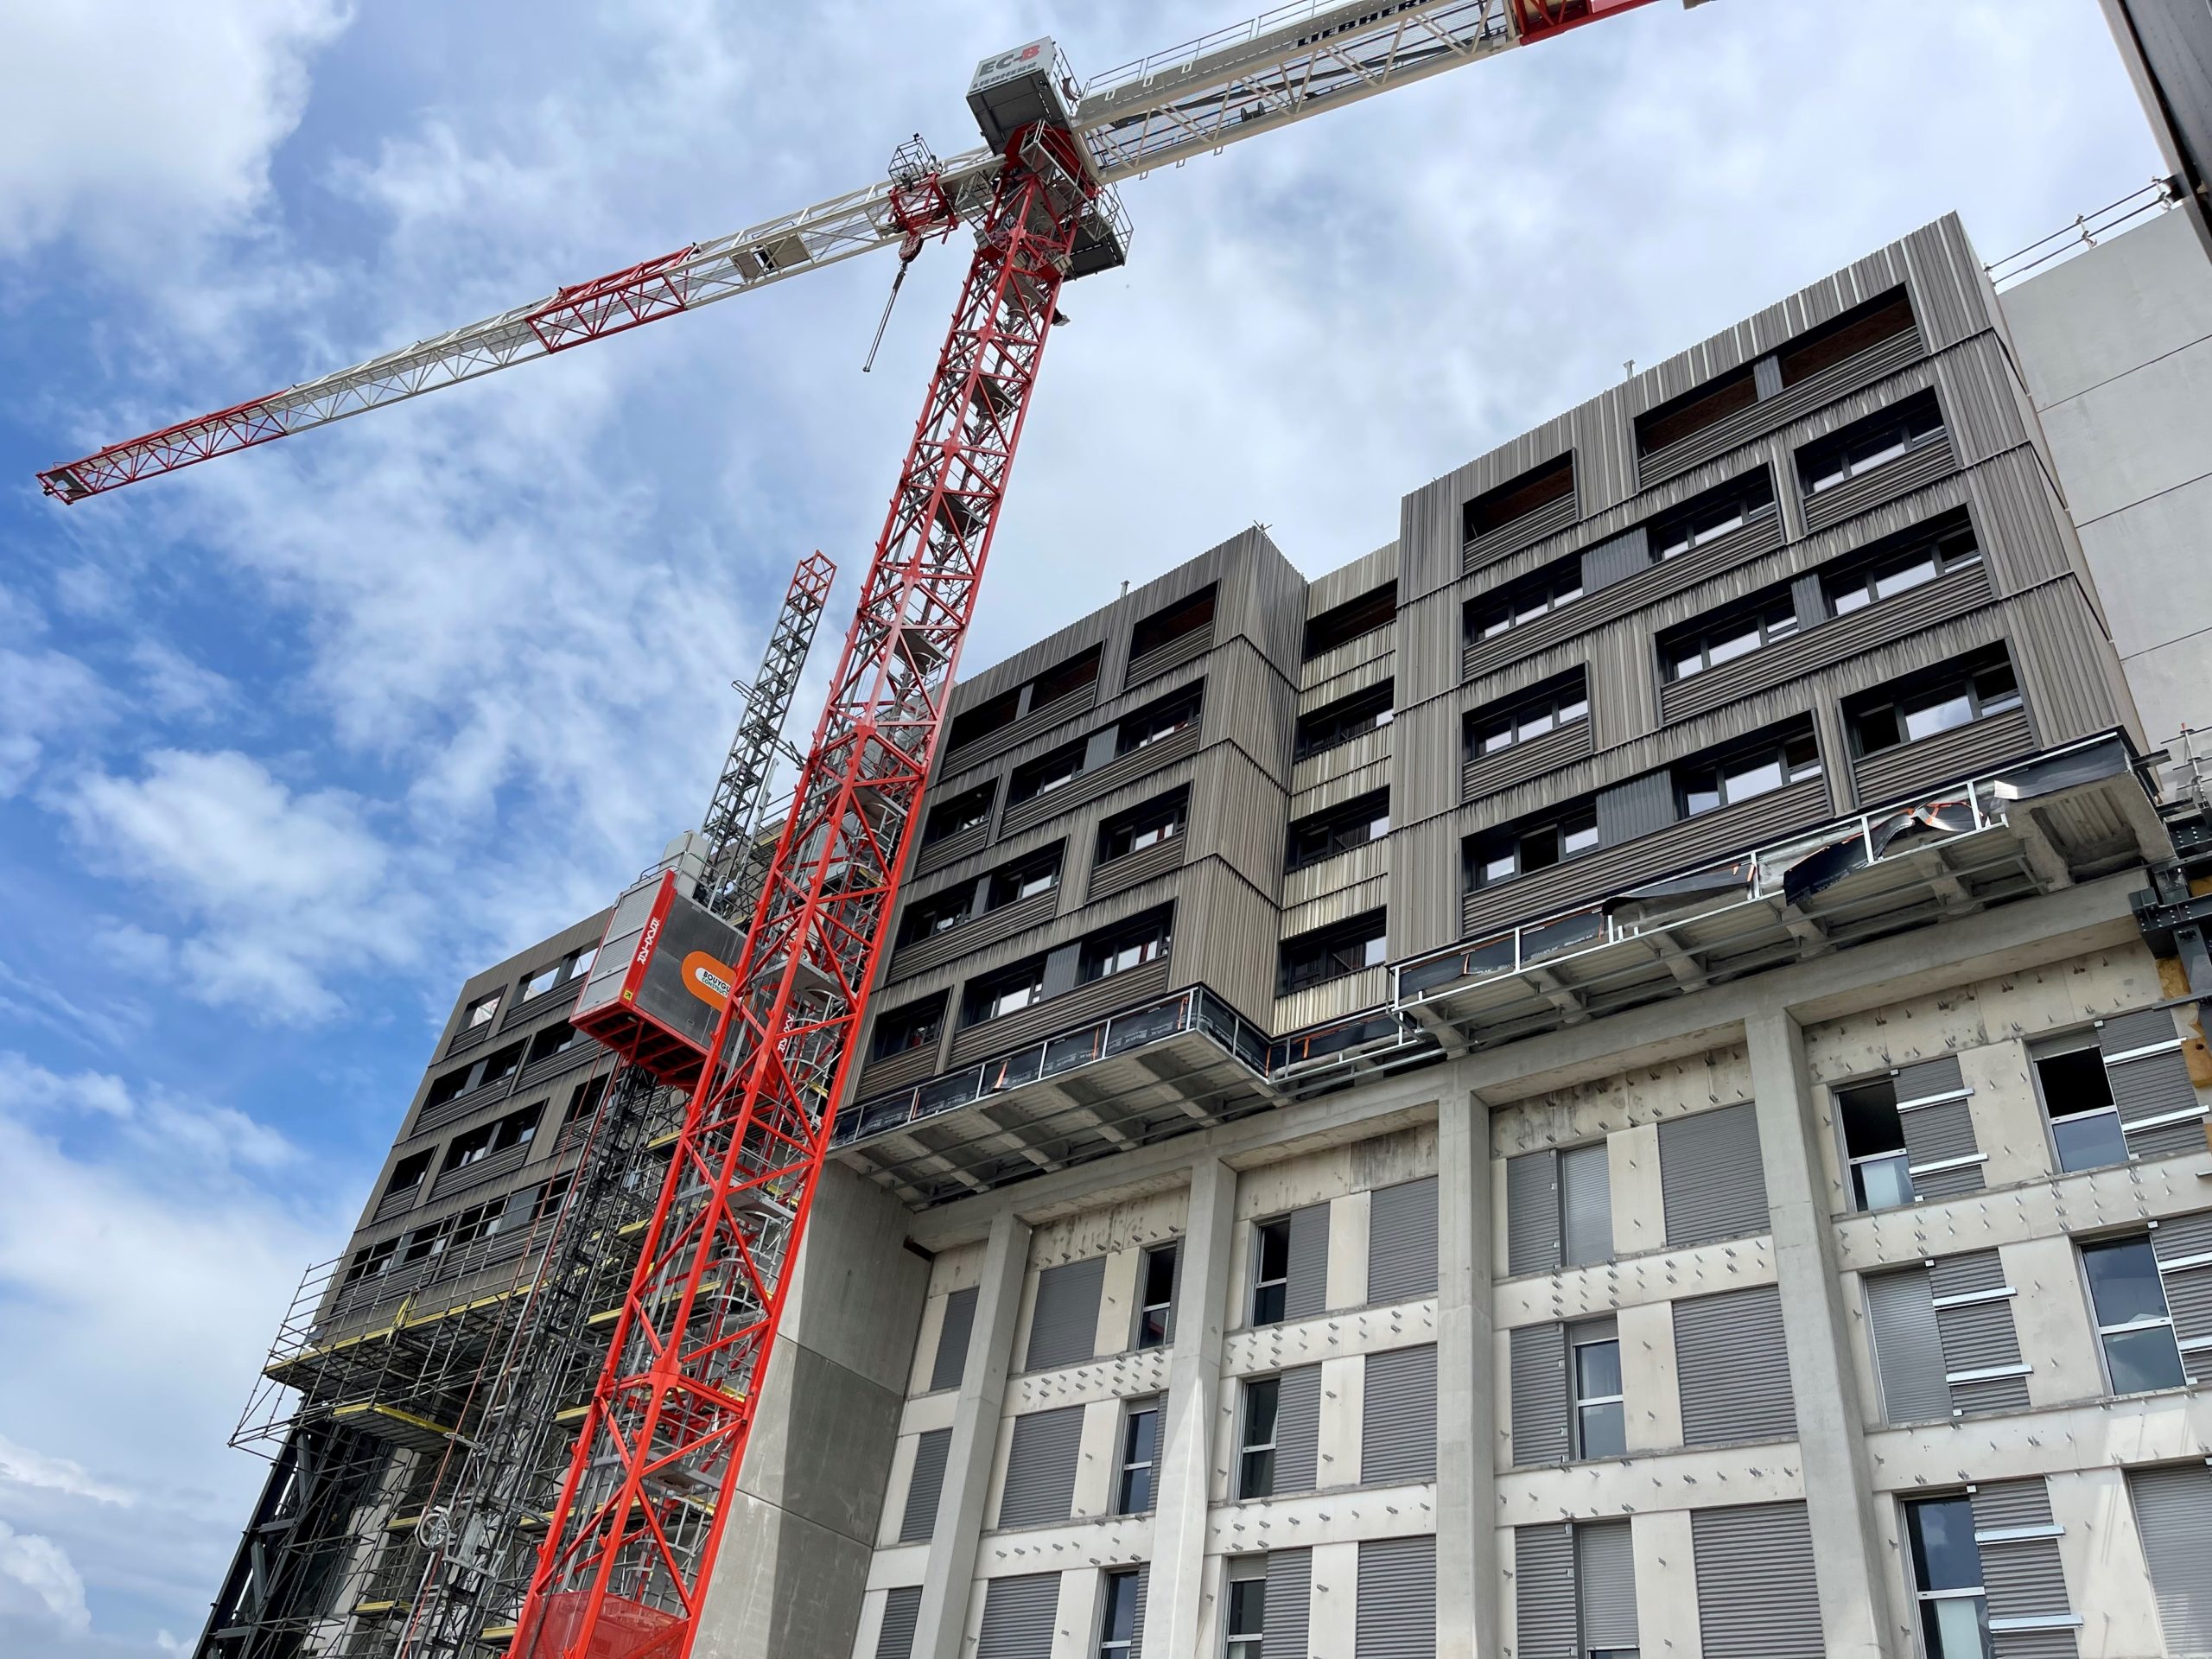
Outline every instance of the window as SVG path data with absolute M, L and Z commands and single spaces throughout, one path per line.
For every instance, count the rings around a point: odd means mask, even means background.
M 1079 982 L 1089 983 L 1164 957 L 1170 949 L 1172 936 L 1172 912 L 1163 911 L 1149 914 L 1087 940 L 1080 950 Z
M 1776 511 L 1774 490 L 1768 470 L 1762 468 L 1704 493 L 1651 522 L 1648 533 L 1649 556 L 1656 563 L 1667 561 L 1723 537 Z
M 527 1063 L 534 1065 L 574 1048 L 581 1039 L 581 1035 L 569 1021 L 563 1020 L 537 1033 L 531 1040 Z
M 1913 1501 L 1905 1504 L 1915 1593 L 1927 1659 L 1992 1659 L 1988 1611 L 1971 1501 L 1961 1496 Z
M 1095 645 L 1039 675 L 1031 683 L 1029 706 L 1033 712 L 1096 683 L 1102 658 L 1102 647 Z
M 942 995 L 885 1012 L 876 1021 L 871 1056 L 878 1060 L 936 1045 L 941 1036 L 945 998 Z
M 1678 806 L 1684 817 L 1694 817 L 1726 805 L 1734 805 L 1792 784 L 1820 778 L 1823 772 L 1815 740 L 1809 729 L 1765 739 L 1715 760 L 1677 767 L 1675 783 Z
M 1136 1640 L 1139 1569 L 1120 1569 L 1107 1572 L 1102 1576 L 1100 1632 L 1097 1650 L 1099 1659 L 1128 1659 Z
M 505 1080 L 519 1070 L 523 1060 L 524 1045 L 518 1042 L 495 1052 L 479 1063 L 477 1074 L 471 1083 L 471 1088 L 481 1087 Z
M 1624 1403 L 1619 1344 L 1613 1321 L 1608 1320 L 1571 1329 L 1568 1333 L 1573 1402 L 1574 1457 L 1590 1459 L 1623 1455 L 1625 1451 Z
M 1016 768 L 1009 778 L 1008 804 L 1018 804 L 1051 793 L 1073 781 L 1083 772 L 1087 744 L 1080 741 L 1064 746 Z
M 1275 1433 L 1281 1385 L 1279 1377 L 1262 1377 L 1248 1380 L 1243 1389 L 1243 1414 L 1236 1494 L 1241 1500 L 1271 1497 L 1274 1488 Z
M 1465 758 L 1470 760 L 1532 741 L 1588 716 L 1589 708 L 1583 672 L 1579 671 L 1535 691 L 1470 712 L 1465 722 Z
M 1386 680 L 1378 684 L 1349 695 L 1301 715 L 1296 725 L 1294 744 L 1294 760 L 1302 760 L 1342 745 L 1389 724 L 1393 718 L 1394 682 Z
M 358 1250 L 347 1267 L 344 1281 L 348 1286 L 367 1279 L 380 1277 L 395 1265 L 399 1240 L 395 1238 L 382 1241 Z
M 1138 622 L 1133 631 L 1130 654 L 1135 660 L 1211 625 L 1216 615 L 1216 586 L 1210 586 L 1155 613 Z
M 2022 702 L 2013 671 L 2002 645 L 1940 665 L 1934 671 L 1902 680 L 1844 703 L 1844 715 L 1857 754 L 1874 754 L 1991 716 L 2020 709 Z
M 1822 574 L 1822 589 L 1830 612 L 1840 616 L 1980 563 L 1983 559 L 1970 524 L 1961 516 L 1934 530 L 1914 532 L 1899 545 L 1894 539 L 1872 553 L 1855 555 Z
M 1789 387 L 1868 348 L 1914 328 L 1914 318 L 1907 291 L 1901 288 L 1869 301 L 1796 338 L 1777 353 L 1782 386 Z
M 1285 1319 L 1288 1282 L 1291 1224 L 1288 1217 L 1260 1224 L 1255 1230 L 1255 1255 L 1252 1320 L 1255 1326 L 1280 1323 Z
M 571 1091 L 563 1118 L 563 1128 L 585 1123 L 595 1116 L 603 1100 L 608 1080 L 607 1076 L 602 1075 L 577 1084 Z
M 1659 646 L 1664 675 L 1669 682 L 1679 682 L 1751 653 L 1797 632 L 1799 624 L 1793 600 L 1787 591 L 1760 599 L 1751 606 L 1734 607 L 1719 616 L 1700 619 L 1686 629 L 1663 636 Z
M 956 715 L 947 728 L 946 748 L 955 750 L 1013 723 L 1019 717 L 1023 688 L 1014 687 Z
M 2106 1066 L 2094 1033 L 2085 1032 L 2036 1044 L 2030 1050 L 2037 1085 L 2049 1122 L 2060 1167 L 2069 1173 L 2126 1162 L 2128 1152 Z
M 396 1165 L 385 1192 L 386 1198 L 418 1187 L 428 1173 L 435 1157 L 435 1149 L 429 1149 L 409 1155 Z
M 1229 1604 L 1226 1624 L 1226 1659 L 1262 1659 L 1267 1580 L 1267 1558 L 1262 1554 L 1231 1558 L 1228 1563 Z
M 1894 1082 L 1886 1078 L 1836 1090 L 1836 1102 L 1841 1122 L 1855 1209 L 1863 1211 L 1907 1205 L 1915 1199 L 1901 1118 L 1897 1108 Z
M 2182 1385 L 2184 1376 L 2157 1261 L 2147 1236 L 2082 1244 L 2081 1251 L 2113 1393 L 2123 1395 Z
M 1382 964 L 1388 960 L 1386 911 L 1376 910 L 1283 942 L 1279 953 L 1278 995 L 1287 995 L 1306 988 Z
M 995 785 L 989 781 L 935 804 L 925 821 L 923 839 L 925 843 L 940 841 L 985 825 L 990 816 Z
M 1172 1243 L 1146 1249 L 1140 1267 L 1139 1304 L 1135 1347 L 1141 1351 L 1165 1346 L 1173 1338 L 1173 1305 L 1179 1246 Z
M 563 982 L 580 981 L 588 976 L 598 952 L 598 945 L 594 944 L 570 953 L 563 961 Z
M 1569 809 L 1555 819 L 1509 827 L 1470 842 L 1467 874 L 1469 887 L 1484 887 L 1546 868 L 1594 849 L 1599 844 L 1594 804 L 1587 804 Z
M 487 1024 L 494 1018 L 502 1000 L 503 993 L 494 991 L 477 999 L 467 1007 L 462 1022 L 462 1029 L 473 1029 Z
M 1147 1514 L 1154 1509 L 1155 1471 L 1160 1418 L 1160 1402 L 1156 1398 L 1129 1402 L 1124 1411 L 1115 1509 L 1116 1515 Z
M 1188 785 L 1104 820 L 1101 824 L 1096 863 L 1102 865 L 1169 840 L 1180 833 L 1187 820 Z
M 952 931 L 973 918 L 975 888 L 971 883 L 964 883 L 909 904 L 903 916 L 898 938 L 900 945 L 908 945 Z
M 541 994 L 560 982 L 563 972 L 563 964 L 558 961 L 525 977 L 522 984 L 521 999 L 525 1001 Z
M 1609 1153 L 1606 1142 L 1601 1142 L 1563 1150 L 1559 1154 L 1558 1166 L 1561 1265 L 1570 1267 L 1608 1262 L 1613 1255 Z
M 1945 429 L 1934 393 L 1923 392 L 1853 423 L 1798 452 L 1800 480 L 1805 493 L 1811 496 L 1834 488 L 1943 436 Z
M 1515 627 L 1523 626 L 1583 597 L 1583 577 L 1580 554 L 1567 556 L 1468 602 L 1464 612 L 1465 637 L 1469 643 L 1502 636 Z
M 1058 883 L 1065 843 L 1056 843 L 1034 855 L 1004 867 L 992 874 L 987 892 L 985 908 L 987 912 L 1053 890 Z
M 1303 658 L 1310 661 L 1393 622 L 1396 611 L 1396 582 L 1393 581 L 1310 618 L 1305 631 Z
M 456 1137 L 448 1146 L 442 1170 L 447 1173 L 479 1162 L 499 1153 L 527 1144 L 533 1139 L 543 1109 L 543 1102 L 515 1112 Z
M 971 1026 L 1014 1013 L 1042 1001 L 1044 988 L 1044 958 L 1040 957 L 971 982 L 964 996 L 963 1024 Z
M 1574 461 L 1571 452 L 1538 466 L 1473 499 L 1465 510 L 1465 534 L 1470 539 L 1490 534 L 1573 495 L 1574 489 Z
M 1131 753 L 1175 735 L 1197 723 L 1202 699 L 1201 688 L 1196 686 L 1125 718 L 1118 728 L 1116 746 L 1116 757 Z
M 1753 367 L 1748 364 L 1658 405 L 1637 418 L 1636 429 L 1639 456 L 1648 456 L 1707 429 L 1758 402 L 1757 378 Z
M 1387 787 L 1293 823 L 1288 830 L 1286 871 L 1296 871 L 1386 836 L 1389 830 L 1389 791 Z

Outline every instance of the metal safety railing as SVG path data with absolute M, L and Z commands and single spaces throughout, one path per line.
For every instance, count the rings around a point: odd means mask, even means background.
M 1992 283 L 2001 289 L 2049 265 L 2071 257 L 2142 217 L 2167 210 L 2182 198 L 2177 180 L 2157 180 L 2101 208 L 2079 215 L 2070 225 L 1984 267 Z

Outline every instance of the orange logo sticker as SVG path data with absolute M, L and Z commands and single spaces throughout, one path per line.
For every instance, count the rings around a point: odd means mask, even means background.
M 693 950 L 683 959 L 681 969 L 683 985 L 690 993 L 718 1009 L 726 1007 L 734 978 L 734 969 L 705 951 Z

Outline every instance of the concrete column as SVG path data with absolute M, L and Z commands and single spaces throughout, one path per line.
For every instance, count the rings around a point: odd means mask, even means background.
M 960 1659 L 983 1519 L 1003 1412 L 1013 1334 L 1027 1263 L 1031 1228 L 1008 1211 L 994 1218 L 982 1268 L 968 1363 L 960 1388 L 912 1649 L 916 1659 Z
M 1884 1613 L 1881 1535 L 1874 1516 L 1858 1374 L 1849 1359 L 1848 1324 L 1821 1176 L 1817 1116 L 1800 1027 L 1778 1009 L 1745 1021 L 1789 1365 L 1795 1385 L 1800 1445 L 1827 1653 L 1833 1659 L 1891 1659 L 1890 1622 Z
M 1207 1508 L 1214 1426 L 1221 1399 L 1225 1322 L 1236 1185 L 1236 1172 L 1211 1156 L 1192 1165 L 1163 1427 L 1159 1451 L 1153 1553 L 1146 1613 L 1147 1646 L 1168 1654 L 1194 1653 L 1205 1608 L 1204 1580 Z
M 1439 1222 L 1437 1597 L 1438 1659 L 1494 1659 L 1499 1649 L 1498 1603 L 1502 1580 L 1497 1554 L 1497 1503 L 1492 1432 L 1497 1415 L 1492 1319 L 1493 1191 L 1487 1109 L 1469 1095 L 1447 1093 L 1439 1109 Z

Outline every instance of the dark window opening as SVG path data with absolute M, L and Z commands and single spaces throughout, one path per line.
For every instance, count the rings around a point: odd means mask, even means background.
M 461 1029 L 472 1029 L 489 1023 L 496 1014 L 503 997 L 503 993 L 493 992 L 476 999 L 467 1007 L 461 1023 Z
M 1275 1475 L 1275 1433 L 1280 1391 L 1279 1378 L 1267 1377 L 1249 1380 L 1244 1385 L 1243 1425 L 1240 1444 L 1237 1495 L 1240 1499 L 1261 1498 L 1273 1496 Z
M 1571 452 L 1543 464 L 1474 499 L 1465 509 L 1465 534 L 1469 540 L 1491 533 L 1572 495 L 1574 489 L 1574 461 Z
M 1096 862 L 1102 866 L 1179 836 L 1187 822 L 1189 790 L 1186 785 L 1168 794 L 1115 815 L 1101 823 Z
M 343 1284 L 349 1286 L 365 1279 L 378 1277 L 393 1268 L 400 1240 L 394 1238 L 382 1241 L 358 1250 L 347 1266 Z
M 2182 1386 L 2185 1380 L 2171 1316 L 2156 1255 L 2147 1235 L 2082 1244 L 2081 1251 L 2112 1393 L 2123 1395 Z
M 1299 819 L 1288 827 L 1286 872 L 1294 872 L 1383 837 L 1389 832 L 1388 787 L 1361 796 L 1336 807 Z
M 2023 707 L 2012 665 L 2000 644 L 1904 678 L 1847 701 L 1842 709 L 1855 753 L 1860 756 L 1872 755 Z
M 1139 1313 L 1135 1347 L 1141 1351 L 1165 1346 L 1173 1338 L 1173 1303 L 1179 1246 L 1173 1243 L 1147 1249 L 1142 1257 L 1139 1292 Z
M 1094 936 L 1082 945 L 1079 959 L 1079 980 L 1087 984 L 1165 957 L 1171 949 L 1173 912 L 1171 908 L 1153 912 Z
M 1211 624 L 1216 615 L 1217 588 L 1210 586 L 1140 620 L 1133 631 L 1130 652 L 1132 658 L 1141 658 Z
M 901 947 L 952 931 L 973 918 L 975 892 L 973 883 L 962 883 L 950 889 L 909 904 L 902 918 L 897 940 Z
M 1154 1483 L 1160 1414 L 1158 1400 L 1131 1401 L 1125 1410 L 1114 1513 L 1123 1515 L 1149 1514 L 1154 1508 Z
M 1058 883 L 1065 842 L 1056 842 L 1039 851 L 1001 868 L 989 877 L 985 897 L 985 913 L 1054 889 Z
M 1018 1012 L 1043 1000 L 1046 959 L 1040 956 L 975 980 L 966 988 L 963 1006 L 963 1025 L 972 1026 Z
M 435 1108 L 473 1090 L 511 1077 L 520 1067 L 525 1045 L 517 1042 L 481 1058 L 469 1065 L 456 1068 L 435 1078 L 426 1096 L 423 1109 Z
M 1071 783 L 1083 772 L 1087 744 L 1080 740 L 1061 747 L 1020 766 L 1009 777 L 1009 804 L 1022 803 L 1045 795 Z
M 1588 716 L 1589 709 L 1584 669 L 1578 669 L 1529 690 L 1471 711 L 1465 719 L 1463 734 L 1465 758 L 1471 760 L 1532 741 Z
M 1894 1082 L 1885 1078 L 1837 1090 L 1835 1098 L 1841 1125 L 1855 1209 L 1865 1212 L 1912 1203 L 1914 1195 L 1901 1119 L 1897 1108 Z
M 1678 682 L 1748 655 L 1796 633 L 1799 623 L 1791 594 L 1785 589 L 1760 595 L 1705 617 L 1662 636 L 1659 644 L 1662 670 L 1668 681 Z
M 1595 849 L 1599 842 L 1594 803 L 1583 803 L 1544 818 L 1506 826 L 1469 840 L 1465 849 L 1466 879 L 1470 889 L 1490 886 L 1551 867 Z
M 1915 1591 L 1928 1659 L 1989 1659 L 1993 1651 L 1981 1560 L 1976 1541 L 1972 1502 L 1964 1496 L 1914 1501 L 1905 1504 Z
M 434 1148 L 410 1154 L 396 1165 L 385 1192 L 386 1198 L 417 1187 L 429 1173 L 435 1155 Z
M 1681 763 L 1674 770 L 1677 807 L 1685 818 L 1738 804 L 1796 783 L 1820 778 L 1824 773 L 1816 741 L 1809 727 L 1764 734 L 1750 741 L 1733 746 L 1716 756 Z
M 1906 290 L 1899 288 L 1870 301 L 1803 334 L 1782 347 L 1777 355 L 1782 385 L 1789 387 L 1876 345 L 1912 330 L 1916 322 Z
M 566 1129 L 587 1122 L 595 1116 L 603 1101 L 608 1080 L 603 1074 L 580 1083 L 572 1090 L 563 1119 L 563 1128 Z
M 1648 534 L 1649 555 L 1654 563 L 1667 561 L 1722 538 L 1773 514 L 1777 509 L 1770 474 L 1762 467 L 1705 492 L 1651 520 Z
M 456 1137 L 448 1146 L 442 1173 L 448 1173 L 529 1142 L 534 1138 L 543 1106 L 542 1102 L 513 1112 Z
M 1103 1574 L 1098 1659 L 1128 1659 L 1135 1649 L 1140 1599 L 1138 1569 L 1114 1569 Z
M 1758 401 L 1754 368 L 1746 365 L 1655 407 L 1636 419 L 1638 455 L 1648 455 L 1669 447 L 1728 417 Z
M 1225 1644 L 1225 1659 L 1262 1659 L 1264 1649 L 1266 1617 L 1267 1558 L 1263 1555 L 1249 1555 L 1232 1559 L 1228 1562 L 1229 1597 Z
M 1349 695 L 1300 715 L 1294 730 L 1294 760 L 1302 760 L 1354 740 L 1390 723 L 1394 717 L 1394 682 L 1386 680 L 1378 684 Z
M 949 838 L 988 823 L 996 784 L 988 781 L 932 805 L 925 822 L 923 839 L 925 844 Z
M 1129 753 L 1169 738 L 1196 723 L 1200 711 L 1203 683 L 1190 687 L 1124 718 L 1117 728 L 1116 751 L 1117 756 Z
M 2045 1109 L 2061 1168 L 2069 1173 L 2126 1163 L 2129 1154 L 2103 1058 L 2093 1033 L 2088 1032 L 2037 1045 L 2031 1051 L 2037 1089 Z
M 1095 645 L 1042 673 L 1033 681 L 1030 707 L 1033 712 L 1095 683 L 1099 672 L 1103 648 Z
M 1013 723 L 1020 715 L 1021 688 L 1016 687 L 961 713 L 950 721 L 946 733 L 946 747 L 955 750 Z
M 581 1033 L 564 1019 L 535 1033 L 529 1045 L 528 1063 L 533 1065 L 573 1048 L 582 1039 Z
M 1285 941 L 1280 949 L 1278 995 L 1284 995 L 1384 963 L 1388 960 L 1386 911 L 1377 910 Z
M 1803 493 L 1812 496 L 1840 486 L 1944 436 L 1945 426 L 1933 391 L 1921 392 L 1866 417 L 1799 450 L 1797 461 Z
M 1323 612 L 1309 620 L 1306 628 L 1302 657 L 1309 661 L 1388 625 L 1395 620 L 1396 610 L 1396 582 L 1393 581 Z
M 1568 1332 L 1573 1399 L 1573 1446 L 1574 1457 L 1586 1459 L 1624 1455 L 1624 1398 L 1619 1343 L 1615 1322 L 1608 1319 Z
M 1828 567 L 1821 575 L 1822 590 L 1830 613 L 1840 616 L 1982 563 L 1982 555 L 1969 523 L 1961 512 L 1929 526 L 1918 527 L 1901 538 L 1891 538 Z
M 1287 1312 L 1290 1224 L 1287 1217 L 1258 1224 L 1254 1230 L 1255 1251 L 1252 1324 L 1256 1326 L 1281 1323 Z
M 1557 560 L 1515 581 L 1468 601 L 1463 613 L 1465 638 L 1470 642 L 1498 637 L 1582 598 L 1584 590 L 1581 556 L 1579 553 Z
M 887 1011 L 876 1020 L 871 1057 L 878 1060 L 936 1045 L 942 1033 L 945 998 L 942 994 Z

